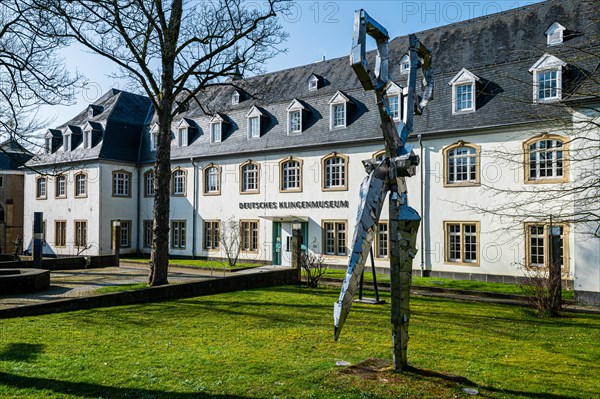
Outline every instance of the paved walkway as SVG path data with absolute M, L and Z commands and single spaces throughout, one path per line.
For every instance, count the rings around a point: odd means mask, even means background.
M 148 267 L 142 264 L 122 263 L 121 267 L 60 271 L 51 271 L 51 285 L 49 289 L 36 293 L 5 296 L 0 297 L 0 309 L 26 305 L 61 299 L 94 295 L 96 290 L 101 287 L 148 282 Z M 213 278 L 221 278 L 232 274 L 218 269 L 208 270 L 197 270 L 186 268 L 176 268 L 171 267 L 169 271 L 169 283 L 177 283 L 197 281 Z M 250 270 L 247 272 L 260 272 L 260 270 Z

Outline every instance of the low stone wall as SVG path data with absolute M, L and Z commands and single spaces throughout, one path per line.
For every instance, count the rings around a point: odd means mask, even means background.
M 72 270 L 90 268 L 97 268 L 118 266 L 114 255 L 106 255 L 102 256 L 82 257 L 43 258 L 41 268 L 47 270 Z M 21 257 L 20 261 L 0 262 L 0 269 L 19 269 L 34 268 L 35 266 L 32 257 Z
M 0 294 L 5 295 L 28 293 L 40 291 L 46 289 L 50 286 L 50 270 L 32 269 L 23 270 L 19 269 L 4 269 L 0 270 Z
M 294 284 L 300 283 L 300 277 L 298 269 L 286 269 L 239 275 L 202 281 L 147 288 L 138 290 L 128 291 L 85 297 L 66 299 L 6 309 L 0 309 L 0 318 L 10 318 L 95 308 L 128 305 L 208 295 L 243 290 Z

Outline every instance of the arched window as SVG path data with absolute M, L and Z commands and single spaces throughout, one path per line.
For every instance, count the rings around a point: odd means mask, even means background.
M 462 186 L 479 184 L 479 166 L 480 146 L 460 141 L 458 143 L 448 146 L 443 150 L 444 158 L 444 166 L 445 170 L 444 183 L 445 186 Z
M 148 170 L 144 175 L 144 194 L 147 198 L 148 197 L 154 196 L 155 190 L 155 180 L 154 171 L 152 170 Z
M 525 179 L 525 183 L 538 182 L 564 182 L 568 180 L 567 169 L 567 156 L 566 158 L 567 147 L 566 138 L 552 135 L 545 135 L 527 141 L 524 145 L 525 161 L 526 168 Z
M 240 189 L 241 193 L 259 193 L 259 165 L 251 161 L 248 161 L 240 166 L 240 172 L 241 176 Z
M 327 191 L 334 191 L 347 190 L 347 173 L 348 157 L 336 153 L 332 153 L 322 159 L 322 190 Z
M 75 196 L 78 197 L 86 197 L 87 195 L 87 175 L 83 173 L 78 173 L 80 174 L 75 175 Z
M 302 161 L 294 158 L 290 157 L 281 161 L 280 162 L 280 191 L 285 192 L 298 192 L 302 191 Z
M 380 162 L 384 160 L 386 155 L 386 154 L 385 150 L 381 150 L 373 154 L 372 158 L 373 158 Z
M 66 182 L 67 184 L 66 176 L 62 175 L 60 175 L 56 177 L 55 185 L 56 183 L 55 190 L 55 197 L 58 198 L 65 198 L 66 196 Z
M 185 196 L 186 192 L 186 170 L 178 169 L 173 172 L 172 177 L 172 194 L 175 196 Z
M 39 177 L 36 181 L 36 198 L 39 199 L 46 199 L 47 195 L 47 181 L 46 177 Z
M 211 165 L 206 166 L 204 170 L 204 195 L 220 195 L 220 168 L 213 164 L 209 164 Z

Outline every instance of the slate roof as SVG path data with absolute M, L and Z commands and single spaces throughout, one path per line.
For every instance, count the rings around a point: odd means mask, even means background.
M 525 124 L 559 116 L 562 108 L 533 104 L 532 74 L 527 71 L 544 53 L 554 54 L 569 65 L 563 73 L 563 99 L 577 97 L 584 89 L 586 93 L 600 93 L 600 86 L 584 78 L 598 69 L 600 48 L 600 13 L 597 0 L 583 0 L 571 1 L 551 0 L 508 11 L 420 32 L 416 36 L 433 51 L 435 74 L 435 96 L 424 116 L 415 117 L 414 132 L 426 135 L 445 133 L 459 138 L 464 132 L 501 126 Z M 172 159 L 207 158 L 244 153 L 252 154 L 266 151 L 293 152 L 300 147 L 323 146 L 341 144 L 383 141 L 373 92 L 364 92 L 346 57 L 339 58 L 257 76 L 233 83 L 251 96 L 235 106 L 230 101 L 235 89 L 230 86 L 212 87 L 197 97 L 209 114 L 219 112 L 227 117 L 231 124 L 225 125 L 221 143 L 210 143 L 209 124 L 211 117 L 194 103 L 180 117 L 192 118 L 197 124 L 187 147 L 178 148 L 175 140 L 172 146 Z M 448 84 L 463 67 L 481 78 L 477 88 L 477 112 L 452 115 L 452 89 Z M 352 100 L 347 128 L 329 131 L 329 102 L 337 91 L 341 91 Z M 407 76 L 400 73 L 400 60 L 408 50 L 408 36 L 396 38 L 390 42 L 390 59 L 392 79 L 403 87 Z M 309 109 L 300 134 L 287 135 L 287 108 L 296 97 Z M 247 115 L 253 105 L 259 106 L 268 115 L 260 139 L 247 139 Z M 545 32 L 556 20 L 567 28 L 564 44 L 547 47 Z M 140 162 L 151 162 L 155 153 L 149 151 L 149 135 L 144 135 Z M 309 91 L 307 81 L 313 73 L 322 79 L 322 87 L 315 91 Z M 584 53 L 591 50 L 596 56 L 587 57 Z M 180 121 L 176 117 L 174 126 Z
M 68 122 L 54 129 L 47 130 L 57 143 L 53 144 L 53 152 L 47 155 L 43 148 L 34 158 L 29 161 L 28 166 L 45 165 L 66 162 L 74 162 L 89 161 L 101 159 L 132 163 L 136 163 L 139 156 L 138 152 L 142 135 L 152 116 L 150 100 L 146 97 L 114 89 L 111 89 L 97 101 Z M 82 133 L 88 122 L 93 130 L 92 148 L 83 148 Z M 72 151 L 63 152 L 62 145 L 63 136 L 66 131 L 73 132 Z
M 424 116 L 415 117 L 414 132 L 425 135 L 448 134 L 454 142 L 466 132 L 502 126 L 523 124 L 557 116 L 559 108 L 533 104 L 532 76 L 528 70 L 546 53 L 552 54 L 569 64 L 563 75 L 563 100 L 599 97 L 598 80 L 584 79 L 598 72 L 600 47 L 600 13 L 597 0 L 549 1 L 416 33 L 420 40 L 433 51 L 435 75 L 435 96 Z M 198 103 L 192 102 L 173 120 L 173 133 L 183 117 L 190 126 L 188 146 L 178 148 L 176 140 L 172 140 L 172 159 L 213 158 L 245 153 L 249 155 L 270 151 L 294 153 L 299 148 L 329 146 L 333 151 L 338 144 L 382 142 L 379 117 L 375 105 L 374 93 L 364 91 L 349 64 L 348 56 L 333 59 L 231 82 L 227 85 L 209 87 L 198 95 Z M 104 128 L 101 142 L 88 151 L 78 147 L 69 156 L 74 159 L 110 159 L 131 162 L 153 162 L 155 153 L 150 149 L 150 131 L 156 120 L 148 121 L 149 99 L 113 89 L 95 104 L 104 110 L 93 118 L 85 111 L 58 129 L 63 131 L 66 125 L 84 126 L 87 121 L 97 122 Z M 452 115 L 452 91 L 448 83 L 464 67 L 481 79 L 477 84 L 477 112 Z M 339 90 L 350 99 L 347 128 L 329 130 L 329 101 Z M 401 74 L 399 62 L 408 50 L 408 37 L 394 38 L 390 43 L 390 62 L 392 79 L 401 86 L 405 86 L 407 74 Z M 287 107 L 297 98 L 307 109 L 304 114 L 303 133 L 287 135 Z M 254 105 L 264 113 L 260 138 L 252 139 L 247 138 L 247 114 Z M 556 21 L 567 28 L 563 45 L 547 46 L 545 32 Z M 217 112 L 227 122 L 223 125 L 222 142 L 210 143 L 210 121 Z M 47 163 L 61 159 L 68 160 L 60 150 L 50 156 L 38 155 L 35 162 Z M 308 80 L 312 74 L 320 77 L 320 89 L 309 91 Z M 231 97 L 235 90 L 244 93 L 238 104 L 232 104 Z
M 34 155 L 20 145 L 17 141 L 12 138 L 10 138 L 0 144 L 0 170 L 16 170 L 29 160 Z

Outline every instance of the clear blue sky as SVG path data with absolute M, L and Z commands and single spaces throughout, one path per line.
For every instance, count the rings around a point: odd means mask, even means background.
M 325 58 L 329 59 L 347 55 L 351 45 L 354 10 L 363 8 L 387 29 L 392 37 L 399 36 L 480 16 L 500 12 L 538 2 L 540 0 L 448 1 L 408 1 L 402 0 L 338 1 L 294 0 L 290 15 L 280 20 L 290 37 L 284 46 L 289 50 L 286 54 L 282 54 L 269 61 L 266 66 L 267 72 L 274 71 L 311 63 Z M 53 120 L 48 127 L 56 126 L 67 121 L 112 87 L 126 89 L 126 82 L 115 81 L 106 76 L 116 69 L 110 62 L 92 54 L 87 53 L 76 45 L 62 51 L 70 69 L 79 71 L 90 81 L 90 85 L 78 96 L 77 104 L 70 106 L 45 107 L 40 112 L 40 117 Z M 253 3 L 260 6 L 260 1 Z

